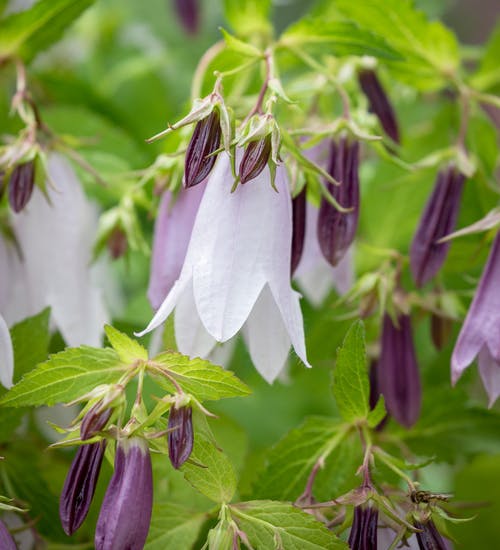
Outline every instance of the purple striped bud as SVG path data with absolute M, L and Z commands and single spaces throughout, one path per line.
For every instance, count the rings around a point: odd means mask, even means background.
M 421 388 L 419 371 L 413 341 L 410 315 L 399 314 L 396 327 L 388 313 L 384 314 L 381 342 L 381 351 L 377 370 L 379 390 L 384 397 L 387 410 L 400 424 L 408 428 L 414 424 L 419 416 L 421 404 Z
M 16 544 L 12 536 L 4 523 L 0 519 L 0 548 L 3 550 L 17 550 Z
M 349 547 L 356 550 L 377 550 L 377 534 L 378 510 L 376 507 L 364 505 L 354 507 L 354 517 L 348 541 Z
M 112 259 L 116 260 L 123 256 L 126 252 L 128 247 L 128 242 L 126 233 L 118 226 L 113 229 L 108 238 L 106 245 Z
M 269 134 L 258 140 L 249 142 L 244 151 L 239 167 L 239 175 L 241 184 L 244 184 L 256 178 L 265 168 L 269 160 L 272 148 L 271 134 Z
M 420 530 L 416 535 L 417 540 L 420 550 L 448 550 L 448 546 L 443 538 L 431 520 L 424 523 L 414 520 L 414 526 Z
M 151 460 L 147 444 L 143 439 L 135 438 L 120 440 L 117 446 L 115 458 L 114 472 L 107 489 L 101 508 L 95 532 L 95 550 L 116 550 L 120 549 L 135 550 L 142 550 L 148 535 L 152 511 L 153 497 L 153 484 Z
M 213 109 L 210 115 L 197 122 L 190 141 L 187 148 L 185 159 L 185 165 L 184 184 L 186 188 L 192 187 L 203 181 L 210 173 L 215 163 L 217 156 L 214 152 L 219 148 L 222 134 L 220 123 L 220 117 L 218 109 Z
M 450 242 L 438 243 L 436 242 L 454 230 L 458 214 L 465 176 L 459 172 L 453 165 L 439 172 L 434 189 L 426 205 L 412 243 L 410 251 L 410 263 L 412 274 L 417 286 L 421 286 L 434 277 L 441 267 L 445 260 L 450 246 Z
M 359 142 L 349 143 L 346 138 L 341 138 L 338 143 L 332 142 L 328 172 L 342 185 L 336 186 L 331 183 L 326 184 L 329 192 L 342 206 L 352 208 L 350 212 L 344 213 L 340 212 L 324 198 L 322 198 L 318 218 L 317 234 L 320 247 L 325 258 L 332 266 L 336 266 L 345 254 L 354 239 L 358 223 L 359 211 L 359 179 L 358 175 L 359 159 Z
M 96 443 L 80 446 L 68 472 L 60 498 L 59 513 L 63 529 L 67 535 L 71 535 L 81 526 L 87 515 L 95 490 L 104 454 L 106 442 L 101 441 Z
M 305 239 L 306 217 L 306 187 L 304 187 L 300 193 L 292 199 L 292 234 L 291 257 L 291 277 L 293 275 L 300 262 L 303 251 Z
M 80 436 L 82 441 L 90 439 L 103 429 L 111 416 L 111 409 L 100 410 L 101 406 L 101 403 L 96 403 L 85 415 L 80 426 Z
M 446 345 L 450 338 L 453 325 L 453 321 L 449 318 L 433 313 L 431 316 L 431 338 L 435 348 L 439 351 Z
M 192 409 L 188 406 L 182 406 L 177 409 L 174 405 L 170 410 L 168 424 L 168 446 L 169 456 L 172 466 L 176 469 L 180 468 L 189 457 L 193 449 L 194 437 L 192 421 Z
M 395 142 L 399 144 L 400 142 L 399 128 L 394 110 L 387 95 L 374 71 L 370 69 L 364 69 L 358 72 L 358 79 L 362 90 L 366 96 L 369 102 L 369 108 L 378 118 L 382 127 L 388 136 Z
M 198 0 L 174 0 L 174 7 L 180 21 L 188 34 L 196 34 L 199 28 L 200 13 Z
M 33 193 L 35 177 L 35 161 L 30 161 L 25 163 L 17 165 L 12 171 L 9 182 L 9 202 L 12 209 L 16 212 L 20 212 L 28 203 Z

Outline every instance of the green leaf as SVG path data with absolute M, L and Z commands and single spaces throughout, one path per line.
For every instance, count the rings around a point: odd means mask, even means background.
M 194 488 L 207 497 L 217 503 L 226 503 L 230 502 L 236 490 L 237 483 L 236 476 L 232 463 L 222 451 L 216 448 L 212 442 L 199 434 L 195 434 L 195 439 L 193 451 L 190 460 L 180 469 L 184 472 L 185 478 Z
M 252 494 L 259 498 L 269 498 L 283 500 L 295 500 L 303 493 L 309 476 L 312 470 L 321 458 L 327 463 L 330 456 L 336 453 L 346 434 L 346 429 L 344 425 L 335 420 L 322 417 L 308 417 L 301 426 L 291 431 L 272 448 L 267 457 L 267 465 L 265 470 L 260 473 Z
M 477 89 L 483 91 L 487 91 L 500 84 L 500 69 L 498 61 L 500 57 L 500 21 L 496 26 L 489 39 L 487 44 L 478 70 L 472 78 L 471 84 Z
M 251 44 L 238 39 L 222 28 L 220 29 L 227 47 L 231 50 L 242 55 L 249 57 L 262 57 L 263 53 L 257 48 Z
M 45 362 L 29 373 L 5 395 L 0 400 L 0 405 L 15 407 L 31 405 L 52 405 L 59 402 L 67 402 L 75 399 L 101 384 L 117 382 L 127 367 L 121 362 L 117 353 L 110 348 L 98 349 L 86 346 L 82 346 L 78 348 L 70 348 L 52 356 Z
M 0 57 L 20 56 L 24 61 L 28 61 L 40 52 L 46 49 L 61 38 L 72 22 L 86 9 L 93 4 L 94 0 L 40 0 L 29 9 L 12 15 L 0 21 Z
M 166 368 L 175 378 L 178 383 L 186 393 L 190 393 L 202 401 L 249 395 L 252 391 L 231 372 L 200 358 L 191 359 L 187 356 L 178 353 L 166 352 L 154 358 L 153 361 Z M 171 382 L 163 377 L 156 378 L 160 384 L 170 391 L 175 390 Z
M 224 0 L 224 14 L 226 19 L 239 36 L 252 36 L 258 33 L 269 34 L 271 27 L 269 21 L 269 17 L 271 6 L 271 0 Z
M 119 331 L 110 325 L 105 325 L 105 331 L 106 335 L 111 345 L 118 354 L 118 355 L 123 362 L 129 364 L 133 363 L 137 360 L 148 360 L 148 352 L 141 344 L 124 333 Z
M 207 518 L 207 515 L 203 513 L 197 513 L 177 505 L 168 503 L 169 504 L 157 504 L 153 507 L 153 511 L 151 523 L 147 541 L 145 546 L 145 550 L 176 550 L 183 549 L 187 550 L 192 548 L 198 537 L 200 530 Z
M 287 503 L 266 500 L 241 503 L 230 507 L 232 516 L 240 528 L 247 536 L 252 546 L 257 550 L 313 550 L 328 549 L 332 550 L 348 548 L 346 544 L 340 540 L 320 522 L 311 515 Z
M 369 411 L 369 381 L 368 377 L 365 346 L 364 327 L 362 321 L 357 321 L 350 328 L 345 338 L 342 346 L 338 351 L 336 364 L 333 373 L 333 393 L 341 415 L 348 422 L 356 422 L 367 418 Z
M 323 53 L 340 56 L 359 55 L 369 55 L 375 57 L 394 60 L 402 59 L 401 55 L 382 38 L 383 34 L 378 35 L 351 22 L 344 22 L 325 19 L 324 17 L 307 17 L 290 26 L 279 39 L 282 44 L 297 47 L 312 45 L 318 45 Z
M 367 419 L 368 426 L 371 428 L 374 428 L 383 420 L 387 413 L 385 405 L 385 400 L 382 394 L 378 400 L 374 409 L 369 412 Z

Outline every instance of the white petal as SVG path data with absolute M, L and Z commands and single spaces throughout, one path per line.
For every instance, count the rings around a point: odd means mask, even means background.
M 207 332 L 200 319 L 197 312 L 193 294 L 192 285 L 187 286 L 177 303 L 175 310 L 174 318 L 175 336 L 178 348 L 180 352 L 193 358 L 196 357 L 206 358 L 216 344 L 216 340 Z
M 282 370 L 286 363 L 291 344 L 287 329 L 284 324 L 279 310 L 276 305 L 274 298 L 267 284 L 263 289 L 244 327 L 244 336 L 253 363 L 265 380 L 272 383 Z
M 234 351 L 237 341 L 238 337 L 235 337 L 223 343 L 218 343 L 212 350 L 208 356 L 207 359 L 211 361 L 213 364 L 228 368 L 232 359 Z
M 52 154 L 48 161 L 48 172 L 57 189 L 48 188 L 51 205 L 37 188 L 34 192 L 31 201 L 23 211 L 14 217 L 15 232 L 23 252 L 27 281 L 33 304 L 39 307 L 30 314 L 37 313 L 41 306 L 51 306 L 53 318 L 68 345 L 75 346 L 83 344 L 100 345 L 103 326 L 108 318 L 99 289 L 93 284 L 90 268 L 91 254 L 97 221 L 97 211 L 87 200 L 70 164 L 60 155 Z
M 14 363 L 12 343 L 9 330 L 4 318 L 0 315 L 0 383 L 6 388 L 12 387 L 13 383 L 13 379 Z
M 173 205 L 171 191 L 166 191 L 161 200 L 155 227 L 150 278 L 148 293 L 148 297 L 154 309 L 158 308 L 180 275 L 186 254 L 195 218 L 204 189 L 204 184 L 202 183 L 190 189 L 182 189 Z
M 500 363 L 495 360 L 486 346 L 483 346 L 478 355 L 478 360 L 479 372 L 484 386 L 489 398 L 489 406 L 491 408 L 500 395 Z

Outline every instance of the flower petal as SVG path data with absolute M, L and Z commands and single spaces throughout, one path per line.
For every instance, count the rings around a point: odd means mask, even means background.
M 479 372 L 484 386 L 489 396 L 489 406 L 491 408 L 500 395 L 500 362 L 496 361 L 494 357 L 491 354 L 487 346 L 484 346 L 479 353 L 478 358 Z
M 0 314 L 0 383 L 7 389 L 13 386 L 13 379 L 14 363 L 12 343 L 10 333 L 7 325 L 3 317 Z
M 267 382 L 272 383 L 276 378 L 285 365 L 291 345 L 288 333 L 269 287 L 265 285 L 244 327 L 244 336 L 252 361 L 259 372 Z

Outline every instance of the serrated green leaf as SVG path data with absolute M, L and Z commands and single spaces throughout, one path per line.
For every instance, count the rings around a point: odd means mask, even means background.
M 213 501 L 219 503 L 226 503 L 230 502 L 236 490 L 237 483 L 236 476 L 232 463 L 229 459 L 221 450 L 217 449 L 211 441 L 199 434 L 195 434 L 194 448 L 189 461 L 182 466 L 181 470 L 184 474 L 187 481 L 196 489 L 201 493 Z
M 193 395 L 198 399 L 202 401 L 249 395 L 252 391 L 231 372 L 200 358 L 191 359 L 187 356 L 178 353 L 166 352 L 154 358 L 153 361 L 168 369 L 174 375 L 176 380 L 185 392 Z M 157 379 L 160 384 L 170 391 L 175 389 L 168 379 L 161 377 Z
M 367 418 L 367 423 L 370 428 L 374 428 L 383 420 L 387 413 L 385 405 L 385 398 L 381 394 L 376 404 L 375 408 L 370 411 Z
M 338 350 L 337 359 L 333 373 L 333 385 L 332 390 L 341 415 L 347 422 L 354 422 L 368 418 L 369 409 L 369 382 L 367 370 L 364 329 L 363 321 L 357 321 L 350 328 L 344 340 L 342 347 Z
M 280 40 L 283 44 L 299 47 L 311 45 L 319 45 L 330 54 L 339 56 L 360 55 L 368 55 L 384 59 L 401 60 L 402 56 L 394 48 L 389 45 L 382 35 L 378 35 L 351 22 L 324 19 L 324 17 L 307 17 L 291 25 L 283 34 Z
M 94 0 L 39 0 L 28 10 L 13 14 L 0 21 L 0 58 L 15 56 L 22 58 L 25 62 L 30 60 L 38 53 L 46 49 L 58 40 L 76 18 L 86 9 L 93 4 Z
M 117 353 L 110 348 L 98 349 L 86 346 L 82 346 L 78 348 L 70 348 L 52 356 L 45 362 L 29 373 L 5 395 L 0 400 L 0 405 L 14 407 L 40 405 L 52 405 L 56 403 L 71 401 L 101 384 L 117 382 L 127 367 L 121 362 Z
M 125 363 L 129 364 L 133 363 L 137 360 L 148 360 L 148 351 L 136 340 L 131 338 L 124 333 L 109 325 L 105 325 L 105 331 L 106 335 L 111 345 L 118 354 L 121 360 Z
M 288 503 L 267 500 L 263 501 L 252 501 L 230 506 L 231 514 L 241 530 L 245 533 L 255 550 L 315 550 L 326 549 L 333 550 L 348 549 L 347 545 L 339 539 L 320 522 L 311 515 L 304 512 Z
M 258 33 L 266 33 L 270 32 L 269 16 L 271 7 L 271 0 L 224 0 L 224 14 L 226 19 L 238 35 L 251 37 Z
M 257 48 L 251 44 L 238 39 L 222 28 L 220 29 L 227 47 L 231 50 L 242 55 L 249 57 L 262 57 L 263 53 Z
M 147 541 L 145 546 L 145 550 L 176 550 L 183 549 L 187 550 L 192 548 L 198 537 L 200 530 L 207 518 L 207 514 L 203 513 L 197 513 L 177 505 L 168 503 L 170 504 L 158 504 L 154 505 L 151 523 Z
M 309 475 L 321 456 L 327 462 L 329 458 L 336 450 L 346 435 L 346 426 L 335 420 L 322 417 L 308 417 L 301 426 L 291 431 L 273 447 L 266 458 L 266 469 L 259 475 L 252 494 L 259 498 L 269 498 L 294 501 L 301 495 L 305 488 Z

